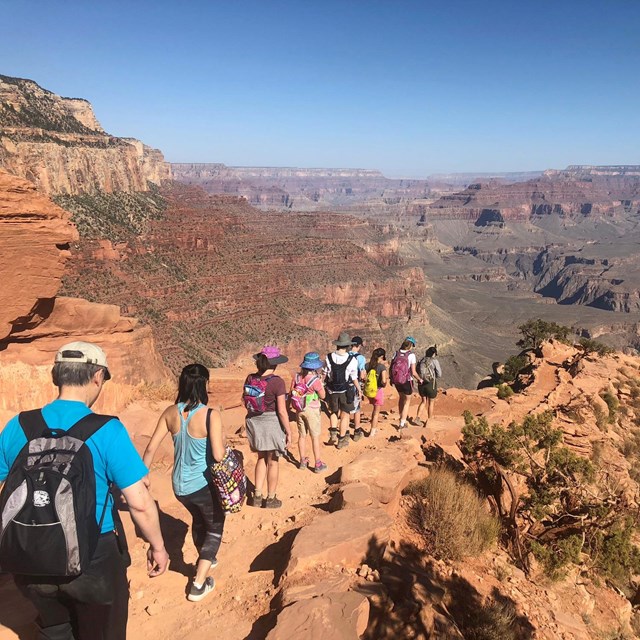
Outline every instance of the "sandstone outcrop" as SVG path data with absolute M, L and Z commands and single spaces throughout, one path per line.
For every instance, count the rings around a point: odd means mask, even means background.
M 77 238 L 77 232 L 72 224 L 68 213 L 37 192 L 31 183 L 0 170 L 0 271 L 3 283 L 0 293 L 0 345 L 9 336 L 16 322 L 28 323 L 33 322 L 33 308 L 39 302 L 48 301 L 54 297 L 59 288 L 66 261 L 70 254 L 68 250 L 70 243 Z
M 335 565 L 355 569 L 369 557 L 383 553 L 388 539 L 392 520 L 384 510 L 378 507 L 367 507 L 359 509 L 340 510 L 323 517 L 318 517 L 309 525 L 301 529 L 294 540 L 287 569 L 287 577 L 291 579 L 321 565 L 331 566 Z
M 118 138 L 105 133 L 95 117 L 91 106 L 86 100 L 61 97 L 41 87 L 31 80 L 0 76 L 0 166 L 10 172 L 34 182 L 39 190 L 49 195 L 125 191 L 147 191 L 149 182 L 158 184 L 171 177 L 171 170 L 160 152 L 130 138 Z
M 77 239 L 77 233 L 68 213 L 39 193 L 31 183 L 0 170 L 0 274 L 3 284 L 0 294 L 0 411 L 2 419 L 15 411 L 43 404 L 55 397 L 50 378 L 51 363 L 60 344 L 71 340 L 89 340 L 100 344 L 107 352 L 114 380 L 108 384 L 98 407 L 122 408 L 130 398 L 135 386 L 145 383 L 156 383 L 165 379 L 166 371 L 156 350 L 151 330 L 147 327 L 138 327 L 135 319 L 121 317 L 119 307 L 91 303 L 86 300 L 57 297 L 71 242 Z

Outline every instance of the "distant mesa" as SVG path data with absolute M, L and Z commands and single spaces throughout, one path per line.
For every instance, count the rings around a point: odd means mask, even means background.
M 106 133 L 97 120 L 90 103 L 83 99 L 62 97 L 42 88 L 35 81 L 0 75 L 0 166 L 12 173 L 33 182 L 40 190 L 49 195 L 90 193 L 123 191 L 130 192 L 147 191 L 149 182 L 158 185 L 171 177 L 170 165 L 165 162 L 161 152 L 133 138 L 117 138 Z

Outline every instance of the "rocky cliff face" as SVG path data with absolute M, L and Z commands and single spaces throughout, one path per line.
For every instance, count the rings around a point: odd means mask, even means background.
M 149 182 L 158 184 L 171 177 L 170 167 L 164 160 L 161 153 L 134 139 L 118 138 L 105 133 L 95 117 L 91 105 L 86 100 L 61 97 L 42 88 L 33 81 L 0 75 L 0 166 L 12 173 L 34 182 L 39 189 L 49 195 L 123 191 L 128 192 L 147 191 Z
M 45 403 L 55 396 L 50 380 L 50 371 L 54 355 L 61 344 L 74 340 L 88 340 L 100 344 L 107 352 L 114 381 L 106 386 L 101 405 L 116 411 L 127 402 L 137 385 L 164 380 L 166 372 L 156 351 L 151 330 L 147 327 L 139 327 L 135 319 L 121 317 L 119 308 L 111 305 L 97 305 L 84 300 L 57 297 L 70 245 L 78 236 L 69 214 L 38 192 L 33 184 L 0 170 L 0 275 L 3 285 L 0 291 L 0 421 L 10 413 Z

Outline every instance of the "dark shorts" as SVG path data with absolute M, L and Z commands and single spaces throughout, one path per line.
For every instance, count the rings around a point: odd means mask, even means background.
M 338 414 L 341 412 L 351 413 L 354 409 L 354 402 L 348 403 L 347 400 L 347 392 L 342 392 L 340 393 L 327 393 L 326 400 L 330 415 L 331 414 Z
M 401 383 L 393 384 L 398 392 L 405 395 L 412 395 L 413 391 L 413 385 L 411 381 L 405 383 Z
M 436 398 L 437 394 L 437 386 L 434 382 L 430 381 L 425 381 L 425 383 L 418 385 L 418 392 L 420 397 L 432 399 Z

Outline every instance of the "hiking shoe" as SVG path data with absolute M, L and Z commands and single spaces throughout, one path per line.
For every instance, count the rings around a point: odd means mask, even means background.
M 402 423 L 397 426 L 398 430 L 402 430 L 408 428 L 408 424 L 406 423 L 402 424 Z
M 320 461 L 317 461 L 314 467 L 310 468 L 314 473 L 320 473 L 328 468 L 327 465 L 323 462 L 319 460 Z
M 263 501 L 263 508 L 276 509 L 282 507 L 283 502 L 275 496 L 272 498 L 267 497 Z
M 330 445 L 337 445 L 338 441 L 338 431 L 334 429 L 329 429 L 329 440 L 327 444 Z
M 347 447 L 349 444 L 349 435 L 345 435 L 345 436 L 339 438 L 337 443 L 336 446 L 337 449 L 341 449 Z
M 364 434 L 363 430 L 359 428 L 355 430 L 353 435 L 352 438 L 354 442 L 358 441 L 360 439 L 364 436 Z
M 192 583 L 187 599 L 192 602 L 197 602 L 201 600 L 213 590 L 215 586 L 215 580 L 211 577 L 207 577 L 203 585 L 199 588 L 195 587 Z
M 419 418 L 416 417 L 413 421 L 413 425 L 419 427 L 420 427 L 424 426 L 424 422 Z
M 209 568 L 213 568 L 217 567 L 218 563 L 218 562 L 217 558 L 213 558 L 215 559 L 211 562 L 211 567 Z
M 255 494 L 251 497 L 247 501 L 248 506 L 258 507 L 262 507 L 263 499 L 262 495 L 260 494 Z
M 300 461 L 298 469 L 299 468 L 300 470 L 304 470 L 309 468 L 309 459 L 310 458 L 306 457 Z

